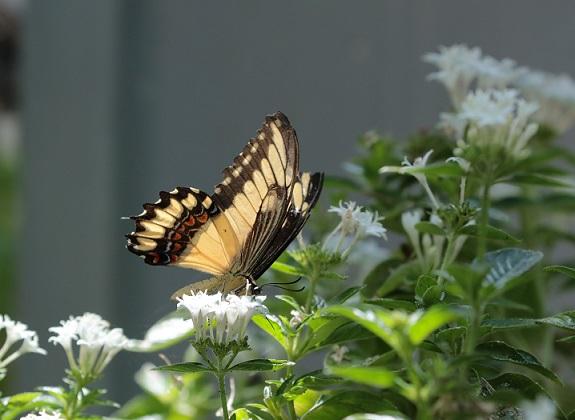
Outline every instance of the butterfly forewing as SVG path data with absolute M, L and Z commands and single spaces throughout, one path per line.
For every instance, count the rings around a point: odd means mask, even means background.
M 267 117 L 257 136 L 250 141 L 239 155 L 234 159 L 234 163 L 223 171 L 224 180 L 216 186 L 214 195 L 212 197 L 224 214 L 228 217 L 242 248 L 255 225 L 256 218 L 264 200 L 272 188 L 290 190 L 295 176 L 298 172 L 298 143 L 295 131 L 291 126 L 288 119 L 282 113 L 277 113 Z
M 274 229 L 270 232 L 265 244 L 259 252 L 255 253 L 251 253 L 252 257 L 242 269 L 242 272 L 254 279 L 259 278 L 271 265 L 287 247 L 302 229 L 310 214 L 311 210 L 317 201 L 319 197 L 323 183 L 323 173 L 315 173 L 311 175 L 308 173 L 303 173 L 294 184 L 291 197 L 288 208 L 282 218 L 282 222 L 274 227 Z

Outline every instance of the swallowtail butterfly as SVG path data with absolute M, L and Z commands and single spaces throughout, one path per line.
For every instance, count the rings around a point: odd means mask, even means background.
M 140 215 L 130 217 L 136 224 L 135 231 L 127 235 L 127 248 L 151 265 L 166 265 L 196 269 L 214 276 L 176 291 L 172 298 L 202 290 L 208 293 L 258 293 L 259 289 L 255 282 L 272 264 L 302 229 L 319 197 L 323 182 L 323 173 L 299 172 L 299 147 L 296 133 L 286 116 L 279 112 L 266 117 L 262 127 L 223 173 L 224 178 L 211 195 L 192 187 L 178 187 L 169 192 L 160 191 L 160 199 L 153 203 L 143 204 L 144 210 Z

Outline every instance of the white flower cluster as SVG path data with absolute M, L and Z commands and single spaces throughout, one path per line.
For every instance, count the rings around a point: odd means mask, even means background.
M 535 120 L 550 126 L 560 134 L 563 133 L 572 126 L 575 121 L 575 82 L 572 78 L 565 74 L 557 75 L 544 72 L 531 70 L 526 68 L 520 68 L 515 83 L 517 87 L 528 100 L 537 102 L 539 105 L 539 109 L 534 116 Z
M 440 81 L 446 87 L 455 108 L 458 109 L 469 91 L 474 86 L 480 89 L 505 88 L 515 77 L 515 61 L 508 59 L 498 60 L 492 57 L 484 55 L 478 47 L 470 48 L 464 45 L 454 45 L 449 47 L 441 46 L 439 52 L 424 54 L 423 60 L 438 67 L 438 71 L 430 74 L 427 79 Z
M 428 53 L 423 56 L 423 60 L 436 66 L 438 70 L 429 75 L 427 79 L 439 81 L 445 86 L 456 111 L 460 110 L 467 96 L 475 89 L 480 90 L 502 89 L 512 87 L 518 89 L 525 98 L 539 105 L 539 109 L 533 116 L 536 121 L 551 127 L 561 135 L 575 123 L 575 81 L 566 74 L 556 75 L 523 67 L 517 67 L 514 61 L 506 58 L 501 60 L 483 54 L 479 48 L 470 48 L 464 45 L 454 45 L 447 47 L 443 46 L 439 48 L 439 52 Z
M 184 307 L 189 313 L 195 329 L 195 336 L 196 340 L 210 339 L 212 342 L 225 345 L 233 341 L 241 342 L 246 336 L 247 325 L 254 314 L 267 312 L 267 308 L 262 304 L 266 296 L 238 296 L 230 294 L 226 295 L 219 293 L 210 295 L 203 292 L 194 293 L 178 298 L 178 308 Z
M 340 201 L 338 206 L 331 206 L 327 212 L 335 213 L 341 218 L 340 222 L 332 232 L 328 236 L 325 241 L 326 247 L 338 252 L 342 252 L 343 254 L 347 255 L 352 247 L 360 238 L 368 236 L 378 237 L 386 239 L 386 230 L 380 222 L 383 218 L 377 211 L 373 212 L 364 209 L 353 201 L 343 202 Z M 345 251 L 341 251 L 345 246 Z
M 517 91 L 512 89 L 479 91 L 468 94 L 463 102 L 459 111 L 453 114 L 442 114 L 442 125 L 454 134 L 458 142 L 458 147 L 455 151 L 456 156 L 464 156 L 464 149 L 469 146 L 473 146 L 482 151 L 497 154 L 505 152 L 507 156 L 515 160 L 524 159 L 529 153 L 527 143 L 537 131 L 538 125 L 529 121 L 538 108 L 537 104 L 521 99 Z
M 81 316 L 73 317 L 60 322 L 60 326 L 50 328 L 49 331 L 56 334 L 48 339 L 51 343 L 61 345 L 66 353 L 69 364 L 73 371 L 78 372 L 85 377 L 97 377 L 110 362 L 117 353 L 126 347 L 129 341 L 125 336 L 122 329 L 118 328 L 110 329 L 110 324 L 98 315 L 91 313 L 86 313 Z M 75 347 L 80 348 L 75 353 Z
M 5 367 L 22 355 L 28 353 L 46 354 L 45 350 L 39 347 L 38 340 L 38 336 L 36 332 L 29 330 L 26 324 L 13 320 L 7 315 L 0 315 L 0 330 L 4 330 L 4 342 L 0 348 L 0 380 Z M 19 347 L 15 350 L 15 346 L 20 343 Z
M 50 413 L 49 413 L 45 411 L 41 411 L 37 413 L 31 413 L 21 418 L 21 420 L 64 420 L 64 417 L 60 416 L 62 415 L 56 412 Z

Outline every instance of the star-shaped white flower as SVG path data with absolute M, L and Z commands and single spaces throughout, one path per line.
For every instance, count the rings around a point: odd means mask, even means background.
M 56 345 L 61 345 L 65 351 L 71 368 L 86 377 L 97 377 L 117 353 L 128 346 L 129 341 L 125 336 L 122 329 L 118 328 L 110 329 L 110 324 L 98 315 L 91 313 L 86 313 L 81 316 L 71 317 L 67 320 L 61 321 L 60 325 L 49 329 L 54 335 L 50 337 L 49 341 Z
M 0 347 L 0 370 L 4 370 L 6 366 L 24 354 L 31 353 L 46 354 L 46 351 L 39 346 L 37 333 L 29 329 L 27 325 L 21 322 L 12 320 L 8 315 L 0 315 L 0 330 L 4 330 L 4 342 Z M 17 349 L 14 347 L 20 344 Z
M 233 341 L 242 341 L 245 337 L 248 324 L 252 317 L 257 313 L 265 313 L 268 309 L 262 304 L 266 296 L 249 296 L 223 295 L 219 293 L 211 295 L 202 291 L 178 297 L 178 308 L 185 308 L 194 324 L 196 340 L 210 339 L 219 344 L 227 344 Z

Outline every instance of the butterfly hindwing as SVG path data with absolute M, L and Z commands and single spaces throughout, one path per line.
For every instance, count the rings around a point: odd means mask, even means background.
M 237 240 L 226 217 L 220 211 L 207 194 L 196 189 L 184 187 L 179 187 L 170 192 L 161 192 L 159 200 L 154 203 L 145 204 L 143 213 L 132 218 L 136 223 L 136 230 L 128 235 L 128 250 L 143 257 L 146 263 L 153 265 L 173 265 L 192 268 L 214 274 L 224 274 L 235 257 L 234 253 L 238 251 Z

